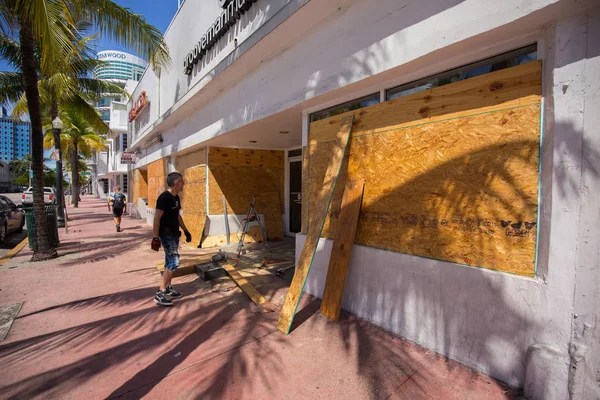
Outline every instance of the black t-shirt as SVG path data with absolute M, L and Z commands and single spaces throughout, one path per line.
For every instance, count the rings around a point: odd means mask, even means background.
M 160 219 L 159 234 L 161 236 L 179 236 L 179 220 L 178 220 L 180 208 L 180 201 L 179 196 L 171 194 L 169 191 L 165 191 L 158 197 L 156 205 L 156 210 L 162 210 L 163 214 Z

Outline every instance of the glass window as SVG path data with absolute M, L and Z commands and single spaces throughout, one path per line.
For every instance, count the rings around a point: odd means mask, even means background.
M 127 145 L 127 135 L 128 134 L 124 133 L 122 135 L 122 149 L 125 150 L 126 150 L 128 146 Z
M 537 59 L 537 44 L 535 44 L 519 49 L 448 71 L 426 78 L 390 89 L 386 91 L 386 100 L 390 100 L 396 98 L 408 95 L 432 88 L 441 86 L 500 70 L 533 61 Z
M 309 122 L 313 122 L 330 117 L 369 106 L 376 104 L 380 102 L 380 93 L 376 93 L 357 99 L 338 105 L 331 107 L 327 109 L 310 114 L 309 118 Z
M 0 208 L 3 210 L 9 210 L 10 208 L 8 204 L 5 200 L 5 199 L 0 197 Z
M 301 156 L 302 154 L 302 149 L 295 149 L 297 150 L 292 150 L 288 151 L 288 157 L 294 157 Z
M 128 191 L 128 177 L 127 175 L 123 175 L 122 178 L 123 183 L 122 186 L 122 191 L 123 193 L 127 193 Z

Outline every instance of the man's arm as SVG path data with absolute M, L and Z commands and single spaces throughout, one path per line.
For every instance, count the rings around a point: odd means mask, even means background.
M 188 230 L 187 229 L 184 222 L 182 216 L 180 215 L 182 214 L 178 215 L 179 226 L 181 227 L 184 232 Z
M 153 223 L 153 236 L 157 238 L 159 235 L 160 221 L 164 211 L 159 209 L 155 209 L 155 215 Z

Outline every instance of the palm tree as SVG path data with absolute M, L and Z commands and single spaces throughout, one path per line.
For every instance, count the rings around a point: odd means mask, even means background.
M 34 177 L 33 182 L 34 217 L 35 221 L 37 249 L 34 253 L 32 260 L 36 261 L 57 257 L 56 250 L 51 247 L 48 238 L 43 197 L 43 135 L 40 108 L 40 94 L 38 88 L 38 64 L 42 76 L 52 76 L 53 68 L 72 51 L 78 52 L 72 42 L 79 35 L 75 21 L 88 21 L 103 35 L 134 50 L 143 57 L 148 58 L 153 66 L 170 65 L 170 60 L 167 47 L 159 30 L 144 21 L 143 17 L 135 14 L 110 0 L 3 0 L 0 4 L 0 53 L 7 38 L 18 33 L 20 44 L 20 62 L 32 130 L 32 153 Z
M 59 116 L 64 124 L 61 134 L 61 143 L 63 150 L 67 151 L 70 156 L 70 168 L 72 175 L 72 185 L 73 187 L 72 200 L 74 207 L 78 207 L 79 179 L 79 173 L 81 169 L 79 164 L 80 156 L 89 157 L 93 152 L 106 150 L 108 148 L 105 138 L 99 134 L 89 121 L 78 109 L 70 108 L 59 109 Z M 54 135 L 51 129 L 47 129 L 45 137 L 45 147 L 48 148 L 54 146 Z
M 106 130 L 106 126 L 91 104 L 103 95 L 128 95 L 119 85 L 88 77 L 93 70 L 105 63 L 94 58 L 91 54 L 88 44 L 96 35 L 78 39 L 74 44 L 79 53 L 72 52 L 55 67 L 53 75 L 38 81 L 41 105 L 44 115 L 47 107 L 52 122 L 58 115 L 59 104 L 79 110 L 97 130 L 102 132 Z M 0 72 L 0 102 L 16 103 L 12 115 L 16 120 L 28 113 L 27 100 L 24 92 L 23 81 L 20 73 L 8 72 Z M 62 176 L 62 165 L 63 155 L 58 131 L 54 131 L 54 142 L 58 144 L 58 159 L 56 165 L 57 174 L 58 210 L 59 221 L 64 219 L 63 207 L 64 203 L 64 193 L 62 189 L 62 182 L 58 177 Z M 20 53 L 19 43 L 6 42 L 5 47 L 12 64 L 18 64 L 18 59 L 15 59 L 15 55 Z M 45 117 L 42 121 L 45 125 Z

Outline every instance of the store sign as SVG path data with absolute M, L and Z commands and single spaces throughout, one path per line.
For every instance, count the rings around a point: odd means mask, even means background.
M 99 59 L 109 58 L 116 59 L 126 59 L 126 55 L 125 54 L 117 53 L 102 53 L 98 54 L 98 56 Z
M 236 22 L 257 0 L 218 0 L 220 6 L 225 9 L 208 30 L 195 45 L 193 49 L 187 55 L 184 60 L 184 73 L 188 75 L 192 73 L 193 67 L 218 41 Z
M 122 153 L 121 156 L 121 164 L 136 164 L 138 160 L 137 161 L 137 157 L 135 153 Z
M 142 91 L 142 92 L 135 103 L 134 104 L 132 108 L 129 112 L 129 122 L 132 122 L 139 114 L 142 110 L 147 104 L 148 102 L 145 91 Z

